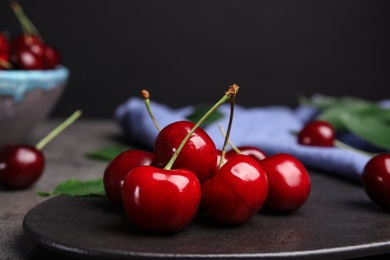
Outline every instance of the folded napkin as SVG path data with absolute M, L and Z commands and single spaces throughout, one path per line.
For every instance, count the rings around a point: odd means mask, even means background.
M 306 106 L 300 106 L 295 109 L 283 106 L 274 106 L 247 108 L 237 105 L 235 107 L 233 123 L 229 139 L 237 146 L 251 145 L 263 150 L 268 156 L 280 153 L 288 153 L 296 157 L 306 166 L 322 170 L 330 174 L 335 174 L 356 182 L 360 182 L 361 175 L 365 165 L 371 157 L 367 155 L 335 147 L 316 147 L 297 144 L 297 137 L 293 133 L 298 131 L 318 113 L 314 108 Z M 125 135 L 132 141 L 146 146 L 152 150 L 155 137 L 159 133 L 151 120 L 142 98 L 133 97 L 117 107 L 115 116 Z M 161 128 L 175 121 L 184 120 L 196 109 L 191 106 L 175 109 L 155 102 L 151 102 L 153 112 Z M 228 124 L 230 108 L 228 102 L 219 107 L 218 111 L 223 114 L 223 118 L 208 125 L 204 129 L 214 141 L 218 149 L 222 149 L 224 138 L 219 129 L 220 124 L 226 129 Z

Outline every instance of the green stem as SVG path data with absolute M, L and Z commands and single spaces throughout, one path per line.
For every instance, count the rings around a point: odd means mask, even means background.
M 148 91 L 146 90 L 142 90 L 142 93 L 146 107 L 151 118 L 158 131 L 161 131 L 161 128 L 158 123 L 152 111 L 150 101 L 150 95 Z
M 12 64 L 6 60 L 0 58 L 0 66 L 1 66 L 7 70 L 12 69 Z
M 28 34 L 37 36 L 42 40 L 39 33 L 37 29 L 30 19 L 26 16 L 22 8 L 18 2 L 14 1 L 12 1 L 10 5 L 12 9 L 17 17 L 21 25 L 24 35 Z
M 350 150 L 364 155 L 368 155 L 368 156 L 372 157 L 376 155 L 378 155 L 378 153 L 372 153 L 364 151 L 361 150 L 346 144 L 336 139 L 335 138 L 334 145 L 334 146 L 339 148 L 341 149 Z
M 334 146 L 339 148 L 342 149 L 356 152 L 364 155 L 368 155 L 368 156 L 372 157 L 376 155 L 378 155 L 378 153 L 372 153 L 364 151 L 349 145 L 340 141 L 336 139 L 335 139 L 333 143 Z M 296 131 L 290 131 L 291 134 L 296 135 L 299 133 Z
M 230 91 L 231 87 L 227 93 L 208 111 L 204 115 L 196 124 L 190 131 L 187 135 L 183 140 L 175 152 L 170 160 L 164 168 L 164 170 L 170 170 L 172 167 L 176 159 L 184 146 L 188 140 L 198 127 L 216 110 L 219 106 L 225 102 L 230 98 L 231 98 L 232 94 Z
M 55 137 L 60 133 L 67 127 L 71 124 L 78 118 L 80 117 L 82 113 L 80 110 L 76 110 L 75 112 L 62 123 L 54 129 L 44 138 L 38 143 L 35 145 L 36 149 L 41 150 L 46 145 Z
M 223 158 L 225 158 L 226 151 L 227 145 L 229 141 L 229 138 L 231 130 L 233 120 L 234 110 L 234 105 L 235 97 L 233 94 L 230 99 L 230 113 L 228 126 L 226 136 L 225 134 L 225 138 L 221 155 L 221 159 L 219 163 L 219 168 L 221 168 L 224 162 Z
M 242 153 L 241 150 L 237 149 L 239 148 L 233 144 L 230 140 L 229 138 L 228 142 L 229 146 L 237 153 L 240 154 Z M 226 133 L 221 125 L 220 124 L 219 129 L 224 138 L 226 138 Z

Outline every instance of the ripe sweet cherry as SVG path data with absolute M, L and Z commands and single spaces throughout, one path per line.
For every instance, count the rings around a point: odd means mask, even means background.
M 205 212 L 213 218 L 218 221 L 226 224 L 235 225 L 241 224 L 245 222 L 255 215 L 261 208 L 265 201 L 268 193 L 268 183 L 266 173 L 260 166 L 256 160 L 249 156 L 238 154 L 230 158 L 219 170 L 214 177 L 206 181 L 202 185 L 202 194 L 201 205 Z
M 68 126 L 72 123 L 81 115 L 81 111 L 77 110 L 67 119 L 52 131 L 35 146 L 20 144 L 7 144 L 0 147 L 0 184 L 9 189 L 24 189 L 29 187 L 35 183 L 41 176 L 44 170 L 45 160 L 42 151 L 43 147 Z
M 289 154 L 280 153 L 268 157 L 260 161 L 260 165 L 266 173 L 269 187 L 268 196 L 263 208 L 270 211 L 285 213 L 293 211 L 298 209 L 305 203 L 309 196 L 311 187 L 310 176 L 303 164 L 295 157 Z
M 318 120 L 307 123 L 298 134 L 298 143 L 303 145 L 314 146 L 330 147 L 334 146 L 335 138 L 335 131 L 332 125 L 329 122 Z
M 364 169 L 362 176 L 362 183 L 365 191 L 371 200 L 377 204 L 385 209 L 390 209 L 390 153 L 383 153 L 385 154 L 380 154 L 373 157 L 369 160 Z
M 103 182 L 106 194 L 109 200 L 115 204 L 122 206 L 122 188 L 124 179 L 130 171 L 134 168 L 138 166 L 145 165 L 151 165 L 154 157 L 153 153 L 141 150 L 129 150 L 121 153 L 114 158 L 107 166 L 104 172 L 103 178 Z
M 215 144 L 208 134 L 202 128 L 197 128 L 195 132 L 190 137 L 175 161 L 173 168 L 178 169 L 182 168 L 187 169 L 195 173 L 198 177 L 201 183 L 212 177 L 217 159 L 217 153 Z M 162 168 L 167 164 L 177 149 L 184 138 L 191 130 L 195 125 L 194 123 L 187 121 L 177 121 L 163 128 L 158 134 L 155 140 L 154 147 L 154 160 L 153 165 Z

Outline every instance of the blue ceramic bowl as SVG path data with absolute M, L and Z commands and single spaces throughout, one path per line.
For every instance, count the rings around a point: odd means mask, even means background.
M 25 141 L 33 129 L 48 116 L 55 106 L 60 98 L 67 84 L 69 76 L 69 70 L 65 67 L 61 66 L 53 70 L 26 71 L 8 70 L 0 70 L 0 145 L 6 143 L 19 143 Z

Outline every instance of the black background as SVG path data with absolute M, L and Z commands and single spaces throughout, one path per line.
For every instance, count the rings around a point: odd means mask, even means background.
M 84 110 L 84 117 L 95 118 L 100 117 L 111 118 L 117 106 L 132 96 L 140 96 L 141 88 L 149 89 L 153 100 L 176 107 L 206 102 L 216 102 L 231 84 L 236 83 L 241 87 L 236 102 L 245 106 L 287 105 L 293 107 L 297 105 L 297 96 L 318 93 L 336 96 L 353 96 L 375 101 L 389 97 L 390 1 L 242 1 L 223 0 L 217 1 L 147 0 L 141 1 L 119 0 L 112 1 L 104 0 L 63 1 L 43 0 L 36 1 L 20 0 L 25 12 L 35 24 L 46 42 L 56 45 L 61 51 L 63 64 L 71 69 L 69 85 L 51 116 L 67 116 L 78 108 Z M 21 32 L 17 19 L 9 7 L 9 1 L 2 0 L 0 4 L 0 30 L 7 30 L 12 37 Z

